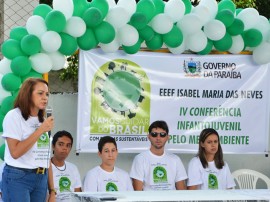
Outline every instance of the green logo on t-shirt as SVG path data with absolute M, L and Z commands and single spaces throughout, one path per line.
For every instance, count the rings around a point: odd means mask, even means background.
M 153 177 L 154 183 L 162 183 L 167 182 L 167 172 L 165 168 L 160 166 L 157 166 L 153 171 Z
M 71 182 L 69 178 L 65 177 L 61 177 L 59 181 L 59 184 L 60 192 L 66 191 L 70 191 Z
M 116 185 L 112 182 L 110 182 L 106 184 L 106 191 L 109 191 L 107 192 L 112 191 L 118 191 L 118 189 Z
M 217 177 L 213 174 L 209 174 L 208 177 L 208 188 L 211 189 L 218 189 L 218 182 Z
M 40 148 L 48 148 L 49 144 L 49 137 L 47 133 L 43 133 L 39 138 L 37 142 L 37 147 Z

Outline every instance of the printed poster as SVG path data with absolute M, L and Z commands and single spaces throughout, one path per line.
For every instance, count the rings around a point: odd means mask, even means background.
M 80 51 L 79 70 L 78 114 L 77 133 L 77 152 L 97 152 L 97 146 L 99 139 L 103 136 L 109 135 L 115 138 L 120 152 L 135 153 L 148 149 L 150 143 L 147 138 L 149 124 L 157 120 L 163 120 L 168 122 L 170 138 L 166 148 L 175 153 L 196 153 L 198 149 L 198 138 L 201 131 L 205 128 L 213 128 L 218 131 L 224 153 L 268 153 L 269 119 L 269 86 L 270 82 L 269 65 L 258 65 L 253 62 L 251 55 L 208 55 L 204 56 L 189 54 L 174 55 L 170 53 L 162 53 L 141 51 L 133 55 L 129 55 L 120 50 L 115 53 L 104 53 L 100 48 L 89 51 Z

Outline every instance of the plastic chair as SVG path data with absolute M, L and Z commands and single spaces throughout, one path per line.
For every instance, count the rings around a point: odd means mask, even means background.
M 270 179 L 265 175 L 257 171 L 248 169 L 241 169 L 234 171 L 232 174 L 233 177 L 237 183 L 239 187 L 239 189 L 256 189 L 257 181 L 260 179 L 265 182 L 266 186 L 267 184 L 267 189 L 270 189 Z

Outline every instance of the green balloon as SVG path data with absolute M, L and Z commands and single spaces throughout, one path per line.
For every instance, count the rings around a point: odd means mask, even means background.
M 24 56 L 19 56 L 15 58 L 11 61 L 11 62 L 10 66 L 12 71 L 15 75 L 20 77 L 23 76 L 27 75 L 30 71 L 32 68 L 31 62 L 30 61 L 28 57 Z
M 209 54 L 212 50 L 213 46 L 213 41 L 212 41 L 209 39 L 208 39 L 206 47 L 201 51 L 197 53 L 200 55 L 205 55 Z
M 98 8 L 92 7 L 90 8 L 88 8 L 84 13 L 82 18 L 86 24 L 88 28 L 89 27 L 92 28 L 97 26 L 98 25 L 103 21 L 103 17 L 101 12 Z
M 236 16 L 244 9 L 242 8 L 237 8 L 236 11 Z
M 21 85 L 21 81 L 20 77 L 19 77 L 12 73 L 9 73 L 5 74 L 2 78 L 2 79 L 1 83 L 3 88 L 8 91 L 15 91 L 19 89 Z
M 60 49 L 59 47 L 59 52 L 63 54 L 64 55 L 72 55 L 77 49 L 77 42 L 75 38 L 68 34 L 64 33 L 60 33 L 59 35 L 60 35 L 62 43 L 61 44 Z
M 6 40 L 2 45 L 2 49 L 1 47 L 2 53 L 6 58 L 11 60 L 18 56 L 25 55 L 21 49 L 20 44 L 20 42 L 14 39 L 10 39 Z
M 154 37 L 150 40 L 148 41 L 146 41 L 146 46 L 151 50 L 157 50 L 161 48 L 163 44 L 162 35 L 155 33 Z
M 143 28 L 147 25 L 147 19 L 145 14 L 143 13 L 137 12 L 135 13 L 131 16 L 129 24 L 136 28 L 138 30 L 142 29 Z
M 138 39 L 137 43 L 132 46 L 125 46 L 123 45 L 122 47 L 125 52 L 126 53 L 130 54 L 134 54 L 138 52 L 140 50 L 141 44 L 143 40 L 139 38 L 139 41 Z
M 163 40 L 166 45 L 172 48 L 178 47 L 178 46 L 182 44 L 183 40 L 183 35 L 181 30 L 175 25 L 173 25 L 173 27 L 170 32 L 167 32 L 169 33 L 163 35 Z
M 227 32 L 232 36 L 235 36 L 241 34 L 244 30 L 244 23 L 239 19 L 235 18 L 233 23 L 232 24 L 232 25 L 227 28 Z
M 97 39 L 96 38 L 93 30 L 89 28 L 87 28 L 84 34 L 83 35 L 83 36 L 77 38 L 77 42 L 80 49 L 85 50 L 91 50 L 91 49 L 96 47 L 98 43 Z
M 97 41 L 98 41 L 105 44 L 112 42 L 114 39 L 116 34 L 114 29 L 112 25 L 109 23 L 105 21 L 104 20 L 101 24 L 94 28 L 95 38 L 96 36 Z
M 3 162 L 4 160 L 5 146 L 5 145 L 6 144 L 2 144 L 0 147 L 0 158 Z
M 43 78 L 43 75 L 37 72 L 32 69 L 29 73 L 21 78 L 22 80 L 23 83 L 26 79 L 31 78 Z M 16 95 L 17 90 L 15 93 Z
M 4 117 L 5 117 L 1 112 L 0 114 L 0 132 L 3 132 L 3 125 L 2 127 Z
M 18 91 L 14 91 L 13 90 L 12 95 L 16 100 L 17 95 L 18 97 L 19 91 L 21 89 L 16 90 Z
M 225 26 L 226 27 L 228 27 L 232 25 L 234 21 L 234 15 L 231 10 L 227 9 L 222 9 L 224 10 L 219 11 L 216 16 L 216 19 L 222 22 Z
M 227 9 L 231 10 L 232 13 L 235 13 L 236 9 L 236 7 L 234 3 L 232 2 L 234 1 L 228 0 L 223 0 L 219 2 L 218 5 L 218 12 L 220 12 L 222 10 Z
M 28 35 L 28 32 L 26 28 L 21 26 L 17 27 L 16 27 L 12 29 L 11 28 L 10 35 L 10 39 L 14 39 L 18 41 L 20 41 L 24 36 Z
M 45 4 L 40 4 L 34 8 L 33 15 L 37 15 L 43 17 L 41 18 L 45 19 L 48 13 L 52 11 L 52 9 L 49 5 Z
M 217 41 L 214 41 L 213 43 L 215 47 L 218 51 L 227 51 L 231 48 L 232 44 L 233 43 L 232 38 L 230 34 L 226 32 L 225 36 L 221 39 Z
M 182 0 L 185 5 L 185 14 L 187 14 L 191 12 L 192 6 L 191 1 L 189 0 Z
M 245 31 L 244 31 L 242 35 L 245 45 L 246 46 L 251 47 L 255 47 L 259 45 L 262 41 L 263 37 L 261 32 L 259 30 L 255 29 L 250 29 Z
M 41 44 L 40 40 L 37 36 L 33 35 L 27 35 L 23 37 L 20 43 L 20 46 L 23 52 L 27 55 L 33 55 L 40 52 L 41 48 Z
M 90 4 L 91 7 L 94 7 L 100 10 L 102 14 L 102 19 L 103 19 L 107 16 L 109 9 L 109 5 L 107 1 L 108 0 L 92 0 Z
M 6 115 L 8 112 L 9 111 L 14 108 L 14 104 L 15 98 L 14 96 L 7 96 L 9 97 L 5 97 L 2 102 L 1 106 L 1 110 L 0 108 L 2 114 Z
M 164 1 L 160 0 L 152 0 L 153 4 L 154 2 L 155 10 L 155 15 L 162 13 L 164 13 L 165 4 Z
M 77 16 L 82 17 L 87 8 L 89 7 L 88 2 L 87 0 L 73 0 L 74 9 L 73 12 L 73 16 Z
M 147 22 L 151 21 L 153 17 L 154 17 L 156 13 L 156 9 L 154 4 L 152 0 L 141 0 L 137 3 L 137 7 L 136 12 L 144 13 L 146 15 L 147 21 Z
M 55 10 L 52 10 L 52 11 L 48 13 L 45 19 L 45 23 L 46 25 L 48 30 L 54 31 L 59 33 L 59 32 L 63 31 L 66 25 L 66 19 L 63 13 L 59 11 Z
M 149 41 L 154 37 L 155 33 L 153 29 L 148 25 L 146 25 L 143 29 L 139 30 L 138 30 L 140 38 L 141 38 L 146 41 Z

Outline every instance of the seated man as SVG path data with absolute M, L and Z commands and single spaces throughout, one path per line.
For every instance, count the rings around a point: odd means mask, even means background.
M 166 153 L 164 149 L 165 145 L 169 138 L 169 130 L 166 121 L 155 121 L 150 125 L 149 130 L 148 138 L 151 144 L 150 149 L 137 155 L 134 159 L 130 173 L 130 177 L 132 178 L 134 190 L 142 191 L 143 190 L 182 190 L 186 189 L 185 180 L 187 179 L 187 175 L 184 167 L 179 157 L 173 154 Z
M 59 131 L 53 136 L 52 145 L 53 152 L 54 156 L 51 159 L 53 174 L 54 183 L 56 195 L 56 200 L 57 202 L 64 201 L 68 201 L 71 199 L 70 192 L 81 192 L 81 183 L 80 174 L 76 165 L 66 161 L 65 160 L 68 156 L 71 150 L 73 143 L 73 139 L 72 135 L 68 132 L 63 130 L 64 131 Z
M 95 192 L 116 191 L 133 191 L 131 180 L 127 172 L 114 166 L 118 155 L 117 145 L 114 137 L 106 136 L 101 138 L 98 144 L 98 154 L 102 161 L 100 166 L 97 166 L 87 172 L 84 182 L 83 190 L 86 192 Z

